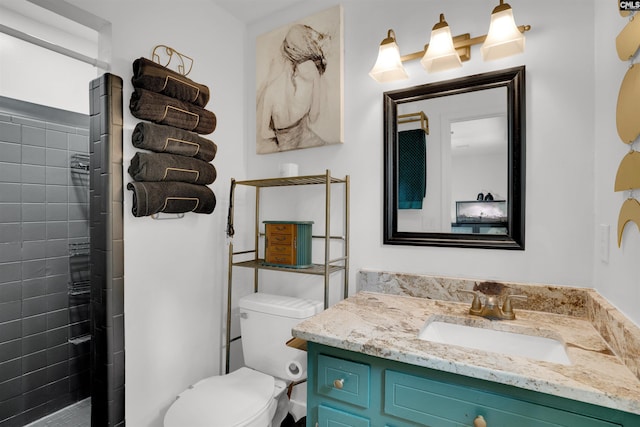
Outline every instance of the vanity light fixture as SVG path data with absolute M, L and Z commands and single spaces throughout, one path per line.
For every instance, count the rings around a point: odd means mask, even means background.
M 378 57 L 376 62 L 369 74 L 373 79 L 380 83 L 407 79 L 408 75 L 402 64 L 398 46 L 395 37 L 395 32 L 389 28 L 387 37 L 381 43 L 379 49 Z
M 500 4 L 494 8 L 491 17 L 489 31 L 481 48 L 481 52 L 484 60 L 490 60 L 497 59 L 523 52 L 525 47 L 525 39 L 524 35 L 515 24 L 512 9 L 509 4 L 505 4 L 503 0 L 500 0 Z
M 469 33 L 451 37 L 451 33 L 442 13 L 439 22 L 433 27 L 430 43 L 424 46 L 424 50 L 401 56 L 397 45 L 394 31 L 389 28 L 387 37 L 381 43 L 377 60 L 369 75 L 379 83 L 383 83 L 398 80 L 407 79 L 408 75 L 402 63 L 410 60 L 419 59 L 423 67 L 427 72 L 435 72 L 461 67 L 461 61 L 470 60 L 470 47 L 482 43 L 481 52 L 484 60 L 492 60 L 523 52 L 525 45 L 525 38 L 523 33 L 531 29 L 530 25 L 516 26 L 511 6 L 500 0 L 500 4 L 494 8 L 491 17 L 491 21 L 488 34 L 472 38 Z
M 444 14 L 440 14 L 440 21 L 434 25 L 431 34 L 430 43 L 426 46 L 426 51 L 420 62 L 424 69 L 429 72 L 434 72 L 443 71 L 449 69 L 458 68 L 462 66 L 461 59 L 454 47 L 452 36 L 448 23 L 444 20 Z

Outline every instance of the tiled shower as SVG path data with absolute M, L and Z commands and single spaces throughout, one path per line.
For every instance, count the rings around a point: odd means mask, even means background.
M 89 116 L 0 97 L 0 427 L 21 426 L 90 395 L 90 344 L 89 205 Z

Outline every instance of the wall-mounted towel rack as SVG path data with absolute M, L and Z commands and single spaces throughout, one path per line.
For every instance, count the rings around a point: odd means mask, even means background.
M 418 111 L 420 112 L 403 114 L 398 115 L 398 124 L 402 124 L 414 122 L 420 122 L 420 127 L 428 136 L 429 132 L 429 123 L 428 118 L 423 111 Z
M 192 68 L 194 61 L 191 57 L 183 54 L 168 46 L 164 45 L 158 45 L 153 48 L 152 55 L 152 61 L 162 65 L 168 68 L 168 65 L 171 63 L 174 53 L 178 59 L 179 63 L 176 71 L 186 77 L 190 72 Z M 165 54 L 169 59 L 163 64 L 160 59 L 160 56 L 157 52 L 158 49 L 164 49 Z M 189 64 L 188 69 L 185 68 L 185 58 Z
M 180 219 L 185 217 L 185 213 L 180 213 L 176 214 L 160 212 L 155 214 L 150 215 L 152 219 L 157 220 L 178 219 Z

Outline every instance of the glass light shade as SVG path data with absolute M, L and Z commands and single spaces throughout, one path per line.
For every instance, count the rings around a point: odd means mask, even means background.
M 391 39 L 387 38 L 381 43 L 376 63 L 369 73 L 370 76 L 379 83 L 408 79 L 408 75 L 401 61 L 398 45 Z
M 424 55 L 420 62 L 424 69 L 429 72 L 437 72 L 460 67 L 462 66 L 461 60 L 454 47 L 450 29 L 441 15 L 441 22 L 435 25 L 431 34 L 430 42 Z
M 511 7 L 507 4 L 502 4 L 495 8 L 491 16 L 491 20 L 488 34 L 484 43 L 481 48 L 481 52 L 484 60 L 493 60 L 524 52 L 525 45 L 525 36 L 518 28 L 515 23 Z

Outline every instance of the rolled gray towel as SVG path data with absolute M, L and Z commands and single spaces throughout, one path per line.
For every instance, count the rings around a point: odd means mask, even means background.
M 148 181 L 152 182 L 173 181 L 187 182 L 192 184 L 205 185 L 213 183 L 217 176 L 217 172 L 215 168 L 212 164 L 196 159 L 173 154 L 137 152 L 132 159 L 128 171 L 131 177 L 137 181 Z
M 176 127 L 201 134 L 210 134 L 215 130 L 217 123 L 217 119 L 214 113 L 193 104 L 140 88 L 136 88 L 131 96 L 129 105 L 132 115 L 139 119 L 152 121 L 152 122 Z
M 133 61 L 133 73 L 132 82 L 133 86 L 145 89 L 162 94 L 203 107 L 208 103 L 210 95 L 209 88 L 205 85 L 196 82 L 178 73 L 148 59 L 142 57 Z
M 163 152 L 196 158 L 208 162 L 212 161 L 215 157 L 217 152 L 217 146 L 214 142 L 195 133 L 171 126 L 162 125 L 149 122 L 139 122 L 134 129 L 132 136 L 132 143 L 135 147 L 156 152 Z
M 133 201 L 132 212 L 135 217 L 142 217 L 151 215 L 162 212 L 167 213 L 183 213 L 190 212 L 206 214 L 210 214 L 214 211 L 216 204 L 216 198 L 213 192 L 209 187 L 202 185 L 198 185 L 180 182 L 131 182 L 127 184 L 127 189 L 133 191 Z

